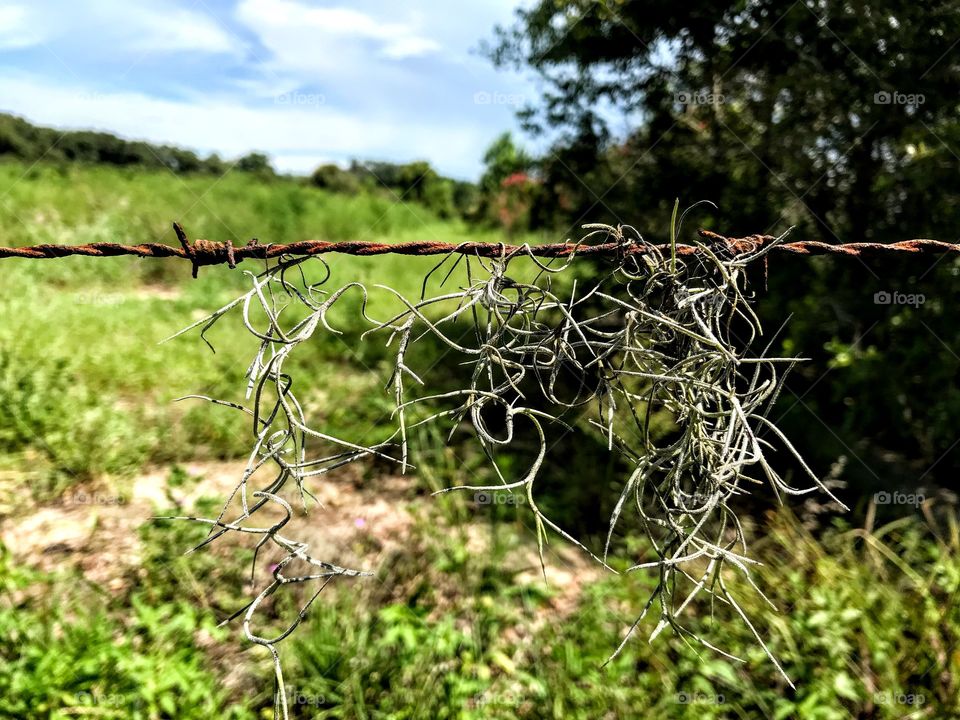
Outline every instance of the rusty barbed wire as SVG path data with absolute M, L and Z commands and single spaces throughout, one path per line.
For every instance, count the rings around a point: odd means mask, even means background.
M 625 255 L 669 251 L 669 245 L 653 245 L 641 243 L 608 242 L 592 245 L 567 242 L 540 245 L 475 242 L 452 243 L 435 241 L 417 241 L 391 244 L 371 241 L 345 241 L 337 242 L 312 240 L 283 244 L 261 244 L 256 238 L 241 246 L 236 246 L 229 240 L 224 242 L 199 239 L 190 242 L 181 225 L 174 222 L 173 227 L 181 244 L 180 248 L 162 243 L 147 243 L 132 245 L 101 242 L 77 245 L 42 244 L 22 247 L 0 247 L 0 258 L 52 259 L 73 256 L 103 257 L 130 256 L 161 258 L 175 257 L 192 261 L 194 278 L 202 266 L 225 264 L 232 268 L 245 259 L 267 259 L 285 256 L 310 256 L 333 253 L 363 256 L 390 254 L 429 256 L 453 253 L 486 258 L 496 258 L 526 255 L 543 258 L 560 258 L 574 255 Z M 867 242 L 832 244 L 820 241 L 801 241 L 777 244 L 772 250 L 798 255 L 878 256 L 894 253 L 960 253 L 960 244 L 930 239 L 911 239 L 892 243 Z M 733 254 L 754 252 L 778 239 L 772 236 L 759 234 L 741 238 L 732 238 L 703 229 L 697 232 L 703 240 L 724 248 Z M 676 255 L 692 255 L 703 252 L 697 245 L 677 244 Z
M 433 493 L 500 493 L 523 505 L 533 523 L 541 569 L 546 580 L 544 548 L 552 536 L 561 537 L 611 573 L 651 572 L 656 583 L 607 662 L 614 660 L 649 617 L 651 642 L 668 629 L 736 661 L 743 661 L 686 627 L 691 605 L 699 599 L 724 605 L 745 623 L 762 652 L 792 688 L 790 678 L 738 600 L 742 591 L 764 594 L 751 573 L 755 562 L 733 500 L 766 485 L 778 499 L 822 491 L 843 507 L 768 416 L 798 358 L 773 354 L 775 336 L 762 348 L 751 349 L 763 332 L 751 306 L 746 267 L 776 249 L 785 238 L 729 240 L 711 233 L 677 260 L 671 247 L 646 243 L 634 227 L 591 224 L 579 243 L 548 247 L 555 257 L 563 249 L 563 263 L 536 262 L 541 269 L 529 282 L 510 275 L 510 263 L 544 247 L 473 243 L 347 244 L 374 255 L 400 247 L 409 254 L 446 254 L 425 274 L 418 299 L 386 286 L 355 281 L 328 286 L 333 274 L 296 272 L 309 258 L 283 257 L 260 273 L 246 273 L 252 288 L 167 339 L 201 327 L 200 336 L 232 312 L 259 345 L 247 369 L 244 399 L 186 395 L 247 415 L 252 443 L 246 468 L 216 517 L 177 516 L 209 526 L 211 532 L 194 551 L 226 535 L 258 536 L 250 576 L 254 595 L 223 622 L 242 618 L 245 639 L 268 650 L 274 662 L 276 717 L 289 718 L 279 646 L 296 629 L 320 593 L 332 582 L 369 575 L 335 557 L 320 559 L 306 541 L 294 539 L 291 520 L 295 501 L 308 513 L 314 486 L 345 465 L 376 459 L 405 473 L 419 465 L 433 437 L 446 437 L 447 444 L 471 441 L 487 460 L 485 471 L 458 473 Z M 351 343 L 380 338 L 385 348 L 385 391 L 392 396 L 390 420 L 377 432 L 341 438 L 303 400 L 326 382 L 318 365 L 301 375 L 287 363 L 326 334 L 342 336 L 336 317 L 360 311 L 360 332 Z M 577 483 L 578 469 L 552 470 L 547 459 L 553 448 L 575 447 L 581 436 L 596 440 L 617 472 L 616 494 L 602 551 L 569 533 L 540 506 L 540 479 L 552 472 Z M 271 636 L 256 626 L 274 627 L 259 608 L 277 593 L 287 594 L 302 606 L 283 630 Z M 602 252 L 616 250 L 606 271 L 565 283 L 552 279 L 574 267 L 576 252 Z M 410 349 L 430 337 L 428 348 L 462 372 L 459 383 L 433 388 L 432 367 Z M 207 251 L 235 264 L 243 248 L 190 244 L 178 228 L 183 252 L 193 259 Z M 767 458 L 768 451 L 781 452 L 798 464 L 804 475 L 783 477 Z M 461 274 L 452 286 L 442 287 L 462 260 Z M 271 576 L 256 575 L 257 563 L 270 563 Z M 489 260 L 473 258 L 468 248 L 478 248 Z M 673 218 L 670 237 L 677 237 L 680 222 Z M 341 249 L 345 243 L 324 243 L 318 247 Z M 616 242 L 591 246 L 592 238 Z
M 179 516 L 168 518 L 202 523 L 211 530 L 196 551 L 226 535 L 256 537 L 249 586 L 255 594 L 221 623 L 242 619 L 245 639 L 269 651 L 274 664 L 276 717 L 290 717 L 278 647 L 301 623 L 322 591 L 334 580 L 372 575 L 316 557 L 306 541 L 292 537 L 293 502 L 318 501 L 310 487 L 346 464 L 375 458 L 407 472 L 419 452 L 415 428 L 435 427 L 451 441 L 458 432 L 475 441 L 490 464 L 479 482 L 443 487 L 435 492 L 507 493 L 523 501 L 534 522 L 541 567 L 545 578 L 544 546 L 551 534 L 565 539 L 612 573 L 650 571 L 657 583 L 607 662 L 617 657 L 650 613 L 657 616 L 649 642 L 667 629 L 740 662 L 685 626 L 688 608 L 700 596 L 725 605 L 745 623 L 760 649 L 792 688 L 791 680 L 736 597 L 748 588 L 765 597 L 750 572 L 754 564 L 733 500 L 763 484 L 778 498 L 822 491 L 840 504 L 767 415 L 780 394 L 786 375 L 801 358 L 770 355 L 774 338 L 759 352 L 749 349 L 761 333 L 760 321 L 751 309 L 745 267 L 778 251 L 798 254 L 960 253 L 960 245 L 932 240 L 910 240 L 892 244 L 795 242 L 761 234 L 735 239 L 702 229 L 691 244 L 651 244 L 630 226 L 585 225 L 588 234 L 579 241 L 541 245 L 490 243 L 319 241 L 271 244 L 190 240 L 180 224 L 173 224 L 180 245 L 99 243 L 0 248 L 0 257 L 47 259 L 71 256 L 177 257 L 191 261 L 194 278 L 201 266 L 278 259 L 260 274 L 248 273 L 253 288 L 170 338 L 201 327 L 200 336 L 233 309 L 259 346 L 247 370 L 245 399 L 187 395 L 250 416 L 251 446 L 246 468 L 216 517 Z M 295 384 L 284 363 L 323 333 L 343 334 L 329 324 L 328 314 L 352 309 L 347 292 L 359 303 L 364 328 L 358 340 L 379 336 L 388 348 L 393 371 L 385 386 L 394 398 L 390 424 L 375 440 L 335 437 L 311 415 L 300 379 Z M 539 507 L 535 482 L 546 473 L 546 455 L 573 431 L 594 434 L 623 473 L 601 554 L 568 533 Z M 312 256 L 323 254 L 445 256 L 425 276 L 419 301 L 381 284 L 396 308 L 377 319 L 365 284 L 357 281 L 326 290 L 327 280 L 288 271 Z M 431 389 L 428 373 L 407 358 L 410 347 L 428 337 L 451 353 L 465 376 L 457 390 Z M 551 283 L 580 256 L 610 257 L 612 267 L 585 283 Z M 456 253 L 464 261 L 465 285 L 427 293 L 427 282 Z M 301 608 L 279 632 L 261 610 L 275 594 L 288 594 Z M 806 481 L 781 476 L 764 454 L 775 447 L 799 464 Z M 541 269 L 532 282 L 519 282 L 507 274 L 511 260 L 529 256 Z M 636 532 L 648 543 L 638 552 L 625 539 Z M 749 336 L 742 342 L 730 331 L 733 320 Z M 658 418 L 671 421 L 670 435 L 657 431 Z M 674 239 L 684 218 L 674 214 L 670 231 Z M 561 268 L 535 258 L 564 258 Z M 458 332 L 464 322 L 472 324 L 472 332 Z M 268 562 L 269 576 L 255 573 Z M 302 312 L 283 312 L 292 304 Z

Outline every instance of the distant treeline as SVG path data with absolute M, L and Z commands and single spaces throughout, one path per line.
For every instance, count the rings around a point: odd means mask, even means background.
M 220 175 L 232 169 L 270 177 L 276 174 L 265 154 L 253 152 L 231 162 L 215 154 L 203 157 L 192 151 L 172 146 L 127 140 L 106 132 L 86 131 L 64 131 L 37 126 L 17 116 L 0 113 L 0 157 L 12 157 L 28 162 L 107 164 L 117 166 L 167 169 L 177 173 L 201 173 Z M 441 176 L 425 160 L 402 164 L 371 161 L 353 161 L 347 169 L 331 164 L 320 166 L 308 180 L 315 186 L 340 193 L 382 192 L 405 202 L 419 203 L 442 218 L 460 217 L 476 220 L 480 205 L 478 188 L 475 184 Z
M 141 141 L 129 141 L 108 133 L 92 131 L 64 131 L 38 126 L 14 115 L 0 113 L 0 156 L 12 156 L 24 161 L 77 162 L 153 168 L 166 168 L 177 173 L 200 173 L 221 174 L 233 165 L 214 153 L 204 158 L 191 151 L 167 145 L 157 145 Z M 260 153 L 251 153 L 235 160 L 236 170 L 274 174 L 268 158 Z
M 398 201 L 419 203 L 440 217 L 445 218 L 460 217 L 468 219 L 476 219 L 480 204 L 479 190 L 476 184 L 441 176 L 427 161 L 418 161 L 402 164 L 373 161 L 362 162 L 354 160 L 346 169 L 331 163 L 316 168 L 310 179 L 315 186 L 335 192 L 350 194 L 382 190 L 388 190 Z

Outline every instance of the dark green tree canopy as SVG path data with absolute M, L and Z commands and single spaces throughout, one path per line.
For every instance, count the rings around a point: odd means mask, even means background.
M 859 2 L 766 0 L 758 2 L 606 2 L 544 0 L 518 13 L 514 27 L 497 29 L 497 43 L 488 49 L 496 63 L 532 67 L 547 81 L 542 103 L 524 112 L 529 130 L 560 130 L 559 157 L 609 150 L 611 119 L 626 117 L 632 128 L 614 156 L 605 159 L 612 177 L 594 177 L 586 182 L 599 197 L 618 176 L 630 171 L 597 206 L 621 215 L 620 198 L 635 199 L 655 189 L 666 204 L 676 197 L 717 201 L 733 230 L 758 232 L 800 223 L 828 240 L 840 237 L 849 241 L 902 237 L 907 228 L 928 227 L 933 235 L 956 227 L 956 203 L 932 202 L 925 190 L 935 183 L 944 192 L 957 192 L 944 185 L 956 175 L 960 78 L 954 45 L 960 36 L 960 2 Z M 589 174 L 591 162 L 567 163 L 572 173 Z M 655 187 L 635 178 L 655 179 Z
M 648 239 L 665 241 L 674 197 L 686 206 L 702 199 L 717 203 L 717 211 L 701 205 L 686 231 L 696 223 L 732 235 L 792 232 L 796 239 L 887 241 L 921 237 L 957 240 L 960 213 L 960 1 L 909 2 L 905 0 L 761 0 L 729 2 L 541 0 L 518 12 L 513 27 L 499 28 L 487 51 L 496 64 L 531 69 L 543 79 L 543 96 L 520 114 L 528 129 L 556 140 L 538 164 L 542 187 L 533 218 L 575 237 L 582 222 L 624 222 L 640 227 Z M 960 423 L 960 331 L 954 319 L 960 263 L 950 259 L 904 258 L 884 263 L 813 261 L 801 258 L 771 261 L 765 301 L 757 305 L 768 327 L 790 320 L 778 341 L 784 351 L 810 356 L 781 400 L 784 423 L 810 444 L 803 448 L 824 470 L 841 455 L 848 457 L 847 472 L 875 488 L 882 478 L 899 478 L 915 487 L 936 477 L 952 480 L 960 466 L 955 429 Z M 915 307 L 878 305 L 874 293 L 896 291 L 925 295 L 925 304 Z

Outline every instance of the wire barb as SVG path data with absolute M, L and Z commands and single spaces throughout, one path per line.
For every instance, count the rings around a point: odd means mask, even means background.
M 191 244 L 183 228 L 178 222 L 174 222 L 173 227 L 184 253 L 185 257 L 192 262 L 192 278 L 197 279 L 200 266 L 221 264 L 225 262 L 230 269 L 235 269 L 237 262 L 243 261 L 243 257 L 238 258 L 232 241 L 218 242 L 201 239 L 196 240 Z M 259 241 L 255 238 L 249 242 L 247 247 L 257 247 Z

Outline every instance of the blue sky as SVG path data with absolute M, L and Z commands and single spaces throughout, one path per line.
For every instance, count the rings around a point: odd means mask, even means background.
M 498 71 L 475 50 L 497 23 L 509 23 L 518 0 L 374 0 L 367 2 L 307 0 L 0 0 L 0 109 L 55 128 L 100 128 L 126 137 L 170 143 L 231 158 L 255 149 L 266 152 L 282 171 L 308 172 L 322 162 L 345 162 L 352 158 L 400 161 L 427 159 L 444 174 L 475 179 L 484 149 L 499 132 L 516 128 L 515 112 L 520 103 L 536 98 L 534 82 L 516 73 Z

